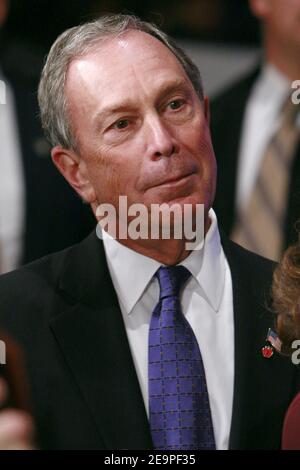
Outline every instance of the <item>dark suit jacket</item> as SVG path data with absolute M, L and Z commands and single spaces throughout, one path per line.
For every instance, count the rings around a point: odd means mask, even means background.
M 118 302 L 108 270 L 102 242 L 93 233 L 81 243 L 61 252 L 48 256 L 12 273 L 2 276 L 0 280 L 0 325 L 22 345 L 25 352 L 32 397 L 33 411 L 36 419 L 40 443 L 44 448 L 93 449 L 151 449 L 152 443 L 146 414 Z M 223 245 L 232 271 L 235 326 L 235 372 L 233 413 L 230 437 L 230 449 L 268 449 L 279 448 L 282 424 L 285 410 L 298 389 L 296 370 L 290 361 L 276 353 L 269 359 L 263 358 L 261 349 L 264 345 L 268 328 L 273 325 L 273 316 L 265 306 L 274 264 L 252 254 L 225 239 Z
M 235 205 L 237 185 L 238 156 L 243 121 L 246 104 L 255 81 L 260 73 L 258 67 L 241 80 L 236 83 L 212 101 L 211 106 L 211 126 L 212 138 L 217 160 L 218 170 L 217 186 L 216 197 L 214 205 L 219 221 L 227 235 L 230 235 L 235 219 Z M 284 229 L 285 247 L 297 241 L 297 232 L 295 229 L 295 223 L 300 217 L 300 140 L 291 171 L 288 199 Z
M 23 257 L 20 261 L 24 263 L 31 261 L 47 254 L 67 247 L 83 239 L 91 231 L 95 224 L 95 219 L 89 206 L 84 205 L 74 191 L 59 173 L 52 162 L 50 155 L 50 147 L 45 140 L 38 115 L 37 92 L 37 80 L 32 77 L 28 77 L 23 69 L 16 63 L 18 57 L 14 57 L 13 64 L 7 65 L 7 60 L 3 60 L 2 67 L 6 77 L 12 88 L 14 95 L 23 169 L 23 176 L 25 184 L 25 199 L 24 203 L 25 217 Z

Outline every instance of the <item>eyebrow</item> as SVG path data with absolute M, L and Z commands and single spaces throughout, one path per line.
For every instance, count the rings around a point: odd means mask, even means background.
M 131 110 L 136 110 L 137 106 L 135 102 L 131 100 L 125 100 L 114 105 L 107 106 L 107 107 L 96 113 L 94 120 L 98 128 L 102 120 L 109 116 L 119 113 L 126 112 L 130 109 Z M 158 88 L 157 93 L 157 100 L 158 102 L 168 95 L 180 90 L 188 88 L 188 84 L 186 80 L 179 79 L 177 80 L 173 80 L 169 82 L 165 82 Z

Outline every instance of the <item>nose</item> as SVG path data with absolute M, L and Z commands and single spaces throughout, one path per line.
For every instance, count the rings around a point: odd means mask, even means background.
M 148 119 L 146 124 L 147 140 L 147 151 L 148 155 L 151 159 L 155 159 L 161 157 L 169 157 L 178 152 L 179 148 L 179 145 L 176 138 L 176 133 L 174 136 L 174 131 L 167 126 L 163 121 L 160 116 L 155 115 Z

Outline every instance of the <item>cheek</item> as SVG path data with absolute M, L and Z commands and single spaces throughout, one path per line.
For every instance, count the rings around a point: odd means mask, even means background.
M 102 150 L 101 155 L 103 155 L 104 164 L 108 166 L 108 170 L 113 169 L 114 174 L 118 176 L 124 187 L 130 186 L 133 187 L 135 182 L 138 178 L 141 171 L 143 160 L 143 149 L 134 141 L 127 141 L 125 144 L 119 145 L 115 148 L 111 148 L 108 150 Z
M 189 151 L 193 154 L 197 161 L 199 166 L 199 177 L 200 177 L 198 189 L 201 193 L 201 197 L 205 202 L 206 208 L 211 207 L 215 196 L 217 169 L 216 161 L 211 139 L 209 127 L 206 124 L 198 133 L 197 130 L 189 136 L 189 142 L 193 142 L 193 147 L 189 146 Z
M 136 157 L 136 152 L 130 152 L 128 148 L 115 150 L 116 149 L 107 149 L 101 148 L 91 158 L 91 177 L 97 188 L 98 199 L 105 201 L 116 201 L 119 195 L 126 195 L 130 198 L 131 193 L 133 193 L 135 188 L 135 182 L 138 177 L 140 169 L 138 165 L 138 160 Z
M 212 145 L 209 127 L 207 125 L 203 125 L 189 132 L 185 141 L 185 145 L 187 150 L 195 157 L 205 173 L 215 173 L 216 169 L 216 162 L 213 147 Z
M 99 203 L 110 202 L 115 199 L 115 195 L 119 193 L 120 183 L 120 174 L 117 166 L 109 152 L 98 151 L 93 154 L 89 153 L 88 162 L 88 170 L 91 181 L 96 193 L 97 197 Z

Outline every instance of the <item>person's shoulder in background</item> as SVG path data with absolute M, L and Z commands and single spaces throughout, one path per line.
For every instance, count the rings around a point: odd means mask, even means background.
M 228 111 L 234 108 L 238 110 L 244 109 L 248 97 L 252 87 L 259 75 L 261 68 L 259 64 L 247 72 L 247 73 L 235 80 L 231 84 L 227 86 L 211 99 L 211 128 L 213 134 L 220 121 L 224 123 L 235 116 L 228 116 Z
M 95 219 L 90 208 L 84 204 L 56 169 L 50 157 L 51 148 L 44 136 L 40 121 L 37 97 L 37 89 L 44 58 L 42 52 L 18 42 L 7 42 L 2 45 L 0 53 L 0 64 L 4 75 L 13 91 L 23 168 L 23 177 L 25 185 L 25 197 L 24 206 L 25 214 L 22 264 L 26 263 L 50 253 L 63 249 L 85 238 L 95 226 Z

